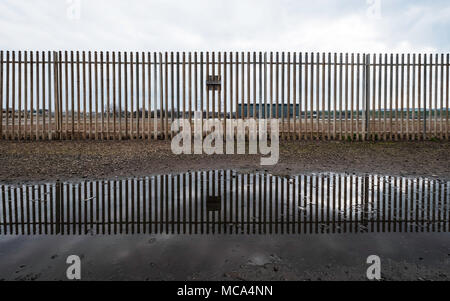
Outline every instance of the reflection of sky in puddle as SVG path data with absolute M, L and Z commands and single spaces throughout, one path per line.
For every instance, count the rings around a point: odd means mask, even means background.
M 288 262 L 294 266 L 313 267 L 325 262 L 351 265 L 364 262 L 368 255 L 379 254 L 403 260 L 425 257 L 438 261 L 449 254 L 449 182 L 424 178 L 407 178 L 371 175 L 363 176 L 330 174 L 313 174 L 285 177 L 263 174 L 241 174 L 231 171 L 209 171 L 134 179 L 51 184 L 27 186 L 0 186 L 0 278 L 24 278 L 30 270 L 48 279 L 62 277 L 65 257 L 72 254 L 82 255 L 91 279 L 105 279 L 105 275 L 115 275 L 120 279 L 151 274 L 151 279 L 184 279 L 197 273 L 204 275 L 217 276 L 217 271 L 245 266 L 261 267 Z M 17 267 L 24 266 L 23 270 L 17 271 Z

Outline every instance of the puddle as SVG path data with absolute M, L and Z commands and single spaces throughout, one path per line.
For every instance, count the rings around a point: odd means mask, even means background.
M 281 272 L 286 277 L 296 279 L 316 276 L 305 273 L 305 269 L 319 269 L 319 274 L 331 267 L 346 266 L 350 272 L 337 276 L 342 271 L 336 270 L 330 279 L 348 279 L 353 272 L 363 278 L 366 257 L 375 253 L 386 256 L 396 264 L 402 261 L 417 267 L 424 257 L 428 265 L 444 268 L 444 272 L 435 270 L 415 271 L 412 275 L 431 273 L 435 278 L 449 270 L 450 250 L 449 236 L 450 222 L 449 181 L 427 178 L 409 178 L 374 175 L 361 176 L 329 173 L 292 176 L 277 176 L 263 173 L 243 174 L 228 170 L 218 170 L 120 180 L 106 180 L 75 183 L 52 183 L 36 185 L 0 185 L 0 279 L 64 279 L 65 258 L 72 254 L 81 254 L 89 264 L 86 275 L 88 279 L 192 280 L 199 279 L 217 279 L 234 280 L 242 278 L 272 280 Z M 264 276 L 255 273 L 255 269 L 268 269 L 272 272 Z M 240 277 L 228 272 L 238 270 Z

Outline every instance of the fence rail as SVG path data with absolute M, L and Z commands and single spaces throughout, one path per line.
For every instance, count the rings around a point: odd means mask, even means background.
M 193 119 L 195 112 L 202 112 L 202 120 L 221 119 L 277 118 L 280 122 L 280 135 L 286 139 L 359 140 L 406 140 L 449 139 L 449 54 L 383 54 L 301 53 L 223 52 L 177 53 L 62 51 L 55 52 L 17 51 L 0 51 L 0 138 L 13 140 L 82 139 L 171 139 L 171 123 L 177 118 Z

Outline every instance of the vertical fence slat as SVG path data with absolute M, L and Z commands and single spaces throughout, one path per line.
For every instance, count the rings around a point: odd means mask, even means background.
M 62 134 L 63 118 L 63 87 L 63 64 L 62 62 L 63 58 L 62 51 L 60 51 L 57 54 L 58 59 L 57 60 L 58 64 L 57 68 L 58 72 L 58 81 L 57 79 L 58 85 L 58 115 L 59 117 L 58 122 L 59 130 L 58 128 L 59 133 L 58 133 L 60 141 L 61 140 L 65 139 L 64 138 Z
M 401 94 L 400 98 L 401 98 L 400 102 L 401 102 L 400 106 L 401 110 L 400 125 L 400 135 L 401 139 L 404 139 L 404 61 L 404 54 L 402 54 L 401 57 L 401 83 L 400 88 Z
M 174 54 L 172 51 L 170 54 L 171 67 L 170 71 L 171 77 L 171 123 L 172 125 L 174 121 L 175 103 L 175 83 L 174 64 L 175 64 L 174 59 Z M 173 138 L 174 134 L 174 133 L 171 129 L 171 138 Z M 195 54 L 195 61 L 196 59 L 196 52 Z
M 445 121 L 446 119 L 446 136 L 447 140 L 450 140 L 450 135 L 449 128 L 450 130 L 449 119 L 449 87 L 450 77 L 449 72 L 450 58 L 450 54 L 447 54 L 446 59 L 446 111 L 445 109 L 446 116 Z
M 348 115 L 348 111 L 349 105 L 348 101 L 349 97 L 349 74 L 348 70 L 349 64 L 349 56 L 347 52 L 345 55 L 345 109 L 345 118 L 344 122 L 345 126 L 345 139 L 347 140 L 349 136 L 349 132 L 348 119 L 349 121 Z
M 343 112 L 343 86 L 344 82 L 343 77 L 343 70 L 344 68 L 343 63 L 344 65 L 343 58 L 343 53 L 340 53 L 339 58 L 339 140 L 343 140 L 343 120 L 342 116 Z
M 253 108 L 251 106 L 251 85 L 252 81 L 251 68 L 251 53 L 247 51 L 247 62 L 246 66 L 247 70 L 247 102 L 247 112 L 246 117 L 247 119 L 251 117 L 255 119 L 256 105 L 256 89 L 254 89 Z M 256 52 L 254 52 L 253 60 L 253 88 L 257 87 L 256 86 Z
M 420 53 L 418 56 L 418 94 L 417 111 L 417 115 L 416 113 L 417 119 L 417 127 L 416 131 L 417 135 L 417 140 L 421 139 L 420 131 L 421 133 L 421 111 L 422 91 L 422 56 Z
M 117 92 L 116 94 L 117 88 L 117 83 L 116 79 L 117 75 L 116 70 L 116 53 L 114 50 L 112 53 L 112 78 L 113 94 L 112 92 L 113 98 L 113 138 L 114 140 L 118 139 L 117 130 Z M 142 55 L 144 62 L 144 52 Z M 144 70 L 143 69 L 143 75 L 144 74 Z M 143 88 L 144 86 L 144 81 L 143 83 Z M 143 68 L 144 69 L 144 65 L 143 63 Z
M 15 51 L 12 51 L 12 62 L 11 66 L 12 70 L 12 74 L 11 78 L 12 82 L 12 87 L 11 92 L 12 90 L 12 95 L 11 101 L 12 99 L 11 108 L 11 123 L 12 127 L 11 132 L 11 137 L 12 139 L 16 139 L 15 123 L 16 107 L 15 109 L 16 99 L 16 60 Z M 37 74 L 39 74 L 39 69 L 37 69 Z M 39 85 L 39 82 L 37 82 L 37 85 Z M 36 94 L 39 95 L 39 93 Z
M 48 101 L 48 131 L 47 133 L 48 139 L 53 140 L 53 136 L 52 132 L 53 128 L 53 119 L 52 104 L 54 104 L 54 98 L 52 98 L 52 78 L 51 55 L 51 51 L 47 51 L 47 81 Z M 25 121 L 26 123 L 26 118 Z
M 440 101 L 441 99 L 439 113 L 440 130 L 439 128 L 440 134 L 439 133 L 440 139 L 443 139 L 444 137 L 444 133 L 443 118 L 444 102 L 444 54 L 441 54 L 441 68 L 440 87 Z
M 409 126 L 409 121 L 410 109 L 409 111 L 410 105 L 410 98 L 411 93 L 410 89 L 411 85 L 410 78 L 410 54 L 407 54 L 407 75 L 406 79 L 407 83 L 406 104 L 406 139 L 408 140 L 410 139 L 409 132 L 410 131 Z
M 377 80 L 376 71 L 377 73 L 376 58 L 376 54 L 373 54 L 373 71 L 372 86 L 373 84 L 372 91 L 372 104 L 371 108 L 372 112 L 370 114 L 370 119 L 369 124 L 373 123 L 372 129 L 373 129 L 371 133 L 371 138 L 374 142 L 376 140 L 377 130 L 377 126 L 376 119 L 377 121 L 376 114 L 376 101 L 377 83 L 376 78 Z
M 241 84 L 241 119 L 245 119 L 245 53 L 243 52 L 241 52 L 241 66 L 240 64 L 241 70 L 241 78 L 240 76 Z
M 106 68 L 105 73 L 106 71 L 106 115 L 107 113 L 106 120 L 107 127 L 106 130 L 106 140 L 110 140 L 111 138 L 111 126 L 110 124 L 111 110 L 110 106 L 111 102 L 110 78 L 110 54 L 108 50 L 106 53 L 105 69 Z
M 242 116 L 240 116 L 239 107 L 239 54 L 237 51 L 235 54 L 235 97 L 235 118 L 236 120 L 240 118 L 242 118 Z
M 95 139 L 97 136 L 97 122 L 95 123 L 95 130 L 92 124 L 93 120 L 92 116 L 93 112 L 92 101 L 95 101 L 95 106 L 97 106 L 97 99 L 98 101 L 97 94 L 98 96 L 97 89 L 97 54 L 95 51 L 94 56 L 94 61 L 95 59 L 94 66 L 94 73 L 95 71 L 94 78 L 94 88 L 92 85 L 92 53 L 90 50 L 88 55 L 89 73 L 89 139 Z M 97 107 L 95 110 L 95 117 L 97 120 Z M 92 93 L 95 93 L 95 96 L 93 97 Z
M 128 60 L 127 62 L 128 57 L 128 53 L 124 51 L 124 68 L 123 66 L 124 74 L 124 111 L 125 121 L 124 119 L 125 125 L 124 134 L 124 138 L 127 139 L 131 138 L 129 135 L 129 130 L 128 132 L 129 124 L 128 120 L 129 114 L 128 101 L 129 97 L 128 92 Z M 155 55 L 155 69 L 156 67 L 156 53 Z M 155 73 L 155 79 L 156 77 L 156 71 Z
M 163 53 L 159 53 L 159 78 L 160 102 L 160 133 L 162 139 L 165 139 L 164 134 L 164 107 L 164 84 L 163 65 Z
M 378 129 L 377 131 L 379 140 L 383 140 L 384 138 L 382 134 L 382 113 L 381 115 L 382 109 L 382 87 L 383 89 L 382 82 L 382 54 L 379 54 L 378 59 L 378 116 L 377 121 L 378 119 Z M 374 56 L 374 65 L 376 61 Z
M 297 94 L 298 88 L 299 88 L 297 84 L 297 52 L 293 52 L 293 71 L 292 69 L 293 76 L 292 82 L 293 90 L 293 111 L 292 115 L 293 121 L 293 134 L 294 140 L 298 140 L 299 138 L 297 128 L 297 105 L 298 107 Z M 265 105 L 265 110 L 267 110 L 267 105 Z
M 311 56 L 310 81 L 310 114 L 309 118 L 310 126 L 310 139 L 313 140 L 314 138 L 314 86 L 314 53 L 311 52 Z M 341 100 L 342 102 L 342 98 L 341 96 Z
M 286 95 L 285 90 L 286 90 L 285 77 L 285 54 L 286 53 L 282 52 L 281 65 L 281 109 L 282 135 L 283 139 L 286 139 L 285 120 L 285 110 L 286 104 L 285 99 Z
M 356 78 L 357 76 L 356 83 L 357 87 L 356 88 L 356 115 L 357 113 L 356 120 L 356 127 L 357 141 L 360 141 L 360 93 L 361 82 L 360 81 L 360 72 L 361 68 L 360 63 L 360 52 L 359 54 L 358 52 L 356 61 L 357 63 L 357 73 Z M 330 63 L 331 65 L 331 60 Z
M 60 102 L 59 84 L 59 75 L 58 60 L 59 60 L 57 52 L 53 52 L 53 75 L 54 81 L 53 79 L 54 85 L 55 113 L 56 135 L 55 139 L 61 139 L 60 134 L 60 110 L 59 106 Z M 33 110 L 31 113 L 33 117 Z M 33 193 L 34 195 L 34 190 Z
M 94 69 L 95 77 L 94 75 L 95 87 L 94 86 L 95 94 L 95 118 L 94 122 L 95 122 L 94 130 L 95 132 L 94 139 L 97 140 L 101 137 L 99 135 L 98 116 L 99 112 L 98 107 L 98 103 L 99 99 L 98 98 L 99 94 L 98 81 L 98 54 L 96 50 L 94 53 Z M 120 86 L 119 88 L 119 96 L 120 94 Z M 73 101 L 72 103 L 72 108 L 73 106 Z
M 438 134 L 438 123 L 437 125 L 438 117 L 438 97 L 439 99 L 438 92 L 438 83 L 439 79 L 438 70 L 439 70 L 438 63 L 438 54 L 435 54 L 435 61 L 434 63 L 435 67 L 434 94 L 434 138 L 437 138 Z
M 351 127 L 350 131 L 351 139 L 353 142 L 355 139 L 354 134 L 355 136 L 354 120 L 354 88 L 355 84 L 354 69 L 355 65 L 354 54 L 353 52 L 351 55 L 351 100 L 350 98 L 351 103 L 350 107 L 351 113 L 350 111 Z
M 332 77 L 331 58 L 331 54 L 329 51 L 328 56 L 328 60 L 327 64 L 328 64 L 327 84 L 328 89 L 327 96 L 328 101 L 327 102 L 327 115 L 328 113 L 327 120 L 327 139 L 330 140 L 332 139 L 331 134 L 331 89 Z
M 428 116 L 429 116 L 428 120 L 429 122 L 428 126 L 429 138 L 433 138 L 433 79 L 434 81 L 433 77 L 433 66 L 434 68 L 433 60 L 433 56 L 431 53 L 429 56 L 429 106 L 429 111 Z
M 74 57 L 74 53 L 72 50 L 70 53 L 70 66 L 71 96 L 71 139 L 74 140 L 75 138 L 75 99 L 74 84 L 75 86 L 74 77 L 74 70 L 75 64 Z M 51 114 L 51 112 L 49 116 L 53 115 Z
M 28 95 L 29 97 L 28 90 L 28 51 L 24 51 L 24 74 L 23 78 L 24 84 L 24 131 L 23 129 L 24 135 L 24 139 L 27 140 L 28 138 L 28 117 L 29 119 L 28 110 Z M 0 104 L 0 114 L 1 118 L 0 123 L 1 124 L 3 119 L 3 111 L 2 107 L 3 97 L 2 93 L 0 93 L 0 99 L 1 97 Z M 0 80 L 0 91 L 2 90 L 3 82 L 4 81 Z M 0 77 L 4 76 L 2 75 L 3 71 L 1 67 L 0 69 Z M 50 78 L 49 76 L 49 96 L 51 92 L 50 87 Z M 48 66 L 50 67 L 50 54 L 49 52 L 48 58 L 49 62 Z M 0 128 L 0 139 L 2 139 L 2 132 Z M 0 60 L 3 60 L 3 57 L 1 57 Z M 50 76 L 50 69 L 49 68 L 49 75 Z M 1 65 L 4 62 L 0 62 Z M 50 96 L 49 99 L 50 101 Z M 1 125 L 0 126 L 1 129 Z
M 273 116 L 273 106 L 274 102 L 273 91 L 274 93 L 273 84 L 273 73 L 274 75 L 273 68 L 274 64 L 273 63 L 273 52 L 270 52 L 270 117 L 272 120 Z
M 5 85 L 6 89 L 6 105 L 5 110 L 6 114 L 5 127 L 5 136 L 6 138 L 11 139 L 10 135 L 9 126 L 10 105 L 9 100 L 10 102 L 10 75 L 9 77 L 10 69 L 10 53 L 8 50 L 6 53 L 6 81 Z
M 223 123 L 224 137 L 227 137 L 227 125 L 226 123 L 228 119 L 228 118 L 232 119 L 228 115 L 228 80 L 227 57 L 227 53 L 225 50 L 223 53 L 223 115 Z M 224 212 L 225 216 L 224 218 L 226 223 L 226 211 Z M 195 56 L 195 60 L 197 63 L 197 56 Z M 197 73 L 195 75 L 196 81 L 197 79 Z M 197 82 L 195 85 L 197 91 Z M 197 102 L 197 93 L 195 98 Z M 195 69 L 196 71 L 197 72 L 197 66 Z
M 186 76 L 186 54 L 184 51 L 182 54 L 182 107 L 183 105 L 182 114 L 182 119 L 185 119 L 186 117 L 186 81 L 187 83 Z M 209 115 L 209 93 L 207 93 L 207 106 L 208 110 L 207 111 Z M 206 57 L 207 63 L 207 70 L 208 68 L 209 54 L 208 52 Z
M 156 141 L 158 138 L 158 124 L 157 126 L 158 121 L 158 117 L 157 104 L 158 100 L 157 97 L 157 93 L 158 89 L 157 88 L 157 78 L 158 80 L 157 73 L 158 68 L 157 59 L 157 54 L 158 53 L 154 52 L 153 67 L 154 65 L 153 88 L 153 94 L 154 92 L 153 101 L 153 107 L 154 115 L 153 113 L 154 129 L 154 137 L 153 137 Z
M 140 85 L 139 72 L 139 63 L 140 65 L 139 58 L 139 53 L 137 52 L 135 53 L 136 57 L 135 59 L 136 67 L 136 108 L 137 109 L 133 110 L 133 114 L 135 114 L 136 122 L 136 139 L 140 139 L 140 120 L 141 116 L 140 111 L 141 111 L 140 104 L 140 90 L 139 83 Z M 166 60 L 167 58 L 167 52 L 166 54 Z
M 82 85 L 83 101 L 83 110 L 82 108 L 83 114 L 83 130 L 82 135 L 83 139 L 87 139 L 87 133 L 86 129 L 87 125 L 87 109 L 86 111 L 87 103 L 87 93 L 86 66 L 86 53 L 84 50 L 82 53 L 82 71 L 83 69 L 82 75 L 83 87 Z
M 54 121 L 54 128 L 55 132 L 54 139 L 59 139 L 59 137 L 57 137 L 58 133 L 58 119 L 59 117 L 58 112 L 59 114 L 58 107 L 58 102 L 59 96 L 58 98 L 57 77 L 57 56 L 56 52 L 52 52 L 52 69 L 53 77 L 52 79 L 53 85 L 54 105 L 54 112 L 55 116 Z M 30 139 L 32 139 L 32 127 L 30 124 Z M 32 100 L 30 99 L 30 109 L 32 106 Z M 30 91 L 30 97 L 31 99 L 32 97 L 32 91 Z M 32 51 L 30 54 L 30 59 L 32 56 Z M 32 82 L 30 81 L 31 88 L 32 86 Z M 30 64 L 30 69 L 32 68 Z M 31 124 L 31 119 L 30 122 Z
M 383 119 L 383 139 L 385 142 L 388 138 L 387 133 L 387 118 L 388 98 L 388 56 L 386 53 L 384 56 L 384 65 L 383 63 L 384 71 L 384 100 Z M 409 99 L 408 102 L 409 104 Z
M 399 110 L 398 112 L 399 106 L 399 56 L 400 55 L 396 54 L 395 65 L 395 130 L 394 137 L 395 141 L 399 141 L 399 120 L 398 116 Z M 420 100 L 419 102 L 419 128 L 420 126 Z M 420 69 L 419 67 L 419 71 L 420 73 Z M 420 80 L 419 83 L 420 85 Z
M 69 127 L 68 129 L 69 123 L 69 116 L 68 112 L 69 102 L 69 87 L 68 89 L 69 83 L 69 74 L 68 67 L 69 69 L 68 63 L 69 59 L 67 50 L 64 53 L 64 61 L 65 59 L 64 68 L 64 78 L 65 82 L 64 83 L 65 87 L 64 91 L 65 99 L 65 108 L 61 111 L 65 111 L 65 139 L 68 139 Z
M 151 80 L 152 82 L 151 72 L 152 68 L 151 55 L 149 51 L 147 54 L 147 89 L 148 93 L 147 97 L 148 101 L 148 123 L 147 127 L 148 133 L 148 140 L 151 140 L 152 133 L 151 132 L 152 109 L 152 91 Z M 120 105 L 121 100 L 120 93 L 119 96 L 119 125 L 121 121 L 121 114 L 120 110 L 121 104 Z M 119 81 L 121 77 L 120 72 L 120 52 L 119 55 Z M 119 90 L 120 88 L 120 81 L 119 83 Z
M 18 53 L 18 140 L 22 140 L 22 128 L 21 130 L 22 124 L 22 53 L 20 50 Z
M 309 80 L 308 76 L 309 74 L 308 67 L 309 61 L 309 57 L 307 52 L 305 52 L 305 59 L 304 66 L 305 64 L 304 73 L 304 116 L 305 121 L 304 134 L 304 139 L 307 140 L 308 138 L 308 111 L 309 113 L 308 106 L 308 101 L 309 95 L 308 90 Z
M 259 106 L 258 119 L 263 119 L 263 100 L 263 56 L 262 52 L 259 52 L 258 59 L 258 75 L 259 73 L 258 80 L 258 85 L 257 83 L 259 94 L 258 96 L 259 100 L 258 99 Z M 255 95 L 256 93 L 256 88 L 255 90 Z M 256 69 L 255 72 L 256 74 Z
M 222 122 L 223 118 L 222 111 L 222 100 L 224 99 L 222 96 L 222 91 L 224 90 L 221 85 L 221 87 L 218 89 L 217 93 L 218 99 L 217 103 L 218 109 L 218 119 L 221 123 L 223 128 L 224 128 L 224 124 Z M 222 75 L 222 53 L 220 52 L 218 52 L 217 63 L 217 73 L 220 79 L 221 84 L 222 84 L 224 78 Z M 196 102 L 196 100 L 193 101 Z
M 369 120 L 369 116 L 368 112 L 369 108 L 370 88 L 370 55 L 368 54 L 364 54 L 365 59 L 364 62 L 365 69 L 364 70 L 364 79 L 365 77 L 364 84 L 365 82 L 364 89 L 364 102 L 363 106 L 364 114 L 364 125 L 363 136 L 363 140 L 368 140 L 370 135 Z
M 145 68 L 146 64 L 145 59 L 145 53 L 143 52 L 141 53 L 142 59 L 141 65 L 142 65 L 141 71 L 142 83 L 141 81 L 142 89 L 142 116 L 141 129 L 142 137 L 140 137 L 144 140 L 146 136 L 145 126 L 146 124 L 146 115 L 147 117 L 146 108 L 146 91 L 145 86 L 146 82 L 145 75 Z M 116 130 L 115 126 L 116 122 L 116 106 L 115 108 L 116 101 L 115 96 L 113 101 L 114 107 L 114 122 L 114 137 L 116 137 Z M 114 52 L 113 55 L 113 85 L 115 85 L 115 65 Z M 115 91 L 115 88 L 113 88 L 113 91 Z
M 134 140 L 135 138 L 134 132 L 135 114 L 135 109 L 134 104 L 135 96 L 134 89 L 135 91 L 134 80 L 134 59 L 133 52 L 130 52 L 130 128 L 130 139 Z M 162 90 L 162 54 L 160 54 L 160 58 L 161 78 L 161 104 L 162 104 L 162 99 L 163 95 Z M 162 122 L 162 114 L 161 117 L 161 126 L 163 125 Z M 162 105 L 161 105 L 161 109 L 162 109 Z
M 416 138 L 416 125 L 416 120 L 415 122 L 416 116 L 415 112 L 416 92 L 416 54 L 413 54 L 413 60 L 412 65 L 413 69 L 412 74 L 412 102 L 411 107 L 412 111 L 411 114 L 412 122 L 411 120 L 412 126 L 411 130 L 412 130 L 411 136 L 411 140 L 415 140 Z
M 317 52 L 316 57 L 317 62 L 316 65 L 316 92 L 316 124 L 316 140 L 320 139 L 320 133 L 319 135 L 320 129 L 320 64 L 320 54 L 318 53 Z
M 3 108 L 3 96 L 4 84 L 3 80 L 4 66 L 3 59 L 4 61 L 4 52 L 2 51 L 0 51 L 0 139 L 4 139 L 3 132 L 3 113 L 4 115 Z M 26 78 L 26 72 L 25 74 L 25 80 Z
M 36 51 L 36 126 L 34 129 L 36 140 L 40 139 L 39 131 L 40 121 L 40 108 L 39 104 L 40 96 L 40 77 L 39 68 L 40 64 L 39 57 L 39 51 Z M 13 101 L 12 107 L 14 108 L 15 95 L 14 94 L 15 90 L 14 83 L 13 81 L 12 90 L 12 103 Z M 14 63 L 14 50 L 12 54 L 13 56 L 13 67 L 12 65 L 13 74 L 12 76 L 14 81 L 14 72 L 15 68 Z M 13 126 L 12 135 L 14 138 L 14 116 L 15 114 L 13 112 L 12 119 L 12 124 Z M 30 112 L 33 114 L 34 116 L 34 112 Z
M 189 124 L 192 124 L 192 54 L 190 51 L 188 54 L 188 108 Z M 213 76 L 214 74 L 214 64 L 213 66 Z M 213 104 L 214 102 L 214 96 L 213 98 Z M 213 55 L 213 59 L 214 61 L 214 57 Z
M 424 70 L 423 79 L 423 99 L 424 103 L 423 110 L 423 132 L 422 139 L 425 140 L 427 139 L 427 94 L 428 96 L 427 89 L 427 56 L 428 55 L 424 54 L 424 63 L 423 72 Z M 403 60 L 403 54 L 402 56 L 402 62 Z M 402 113 L 402 118 L 403 116 L 403 111 Z M 402 107 L 403 109 L 403 105 L 402 103 Z
M 320 111 L 321 113 L 321 118 L 319 118 L 319 122 L 321 123 L 322 133 L 321 141 L 322 140 L 326 140 L 325 137 L 325 125 L 326 99 L 326 80 L 325 82 L 326 76 L 326 56 L 324 52 L 322 55 L 322 92 L 321 90 L 322 96 L 322 107 Z
M 76 54 L 76 72 L 77 76 L 76 80 L 77 94 L 77 128 L 76 126 L 77 132 L 77 139 L 79 139 L 82 137 L 80 136 L 81 132 L 80 118 L 81 104 L 80 106 L 81 99 L 80 90 L 81 92 L 80 83 L 81 85 L 80 78 L 80 60 L 79 51 L 77 51 Z
M 164 137 L 167 141 L 168 137 L 168 110 L 169 112 L 168 103 L 168 99 L 169 95 L 168 84 L 169 80 L 168 75 L 168 54 L 169 53 L 165 52 L 165 90 L 164 88 L 165 94 L 165 108 L 163 109 L 164 115 L 164 119 L 165 123 L 164 128 L 165 130 Z
M 45 53 L 43 50 L 42 55 L 42 104 L 42 112 L 43 125 L 41 134 L 42 136 L 43 141 L 44 140 L 48 139 L 46 128 L 47 125 L 46 122 L 46 82 L 45 70 L 46 64 Z
M 337 133 L 337 120 L 336 116 L 337 110 L 337 99 L 338 95 L 337 90 L 337 53 L 334 53 L 334 67 L 333 80 L 334 78 L 333 85 L 333 93 L 334 101 L 333 120 L 333 139 L 336 139 Z M 305 76 L 307 76 L 307 72 L 305 72 Z M 305 81 L 305 85 L 306 87 L 306 83 Z

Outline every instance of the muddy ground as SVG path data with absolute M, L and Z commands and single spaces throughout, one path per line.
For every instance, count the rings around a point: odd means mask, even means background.
M 375 173 L 404 176 L 434 176 L 446 179 L 450 178 L 450 142 L 380 142 L 376 143 L 366 142 L 353 143 L 347 142 L 281 142 L 279 164 L 269 167 L 261 167 L 260 156 L 240 155 L 187 155 L 177 156 L 172 153 L 169 142 L 163 141 L 150 142 L 144 141 L 96 141 L 34 142 L 17 142 L 1 141 L 0 146 L 0 181 L 4 182 L 51 181 L 56 179 L 69 180 L 140 176 L 162 173 L 181 172 L 192 170 L 225 169 L 233 169 L 241 171 L 252 171 L 265 170 L 278 174 L 292 174 L 304 172 L 322 172 Z

